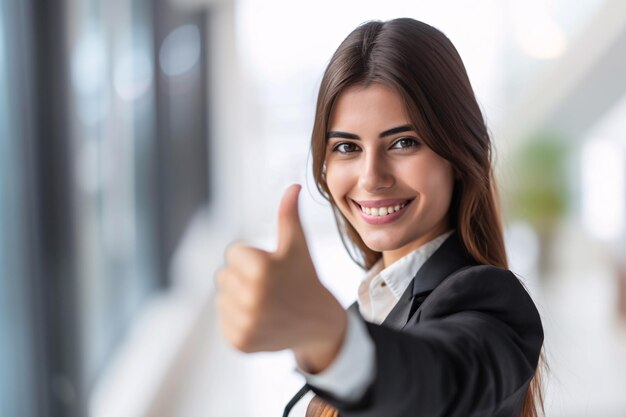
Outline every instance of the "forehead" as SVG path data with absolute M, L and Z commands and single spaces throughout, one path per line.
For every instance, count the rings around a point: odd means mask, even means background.
M 340 94 L 335 102 L 330 116 L 329 125 L 330 131 L 339 129 L 352 131 L 357 130 L 366 131 L 371 129 L 381 131 L 398 126 L 411 123 L 402 98 L 395 90 L 382 84 L 377 83 L 366 86 L 356 85 L 348 87 Z

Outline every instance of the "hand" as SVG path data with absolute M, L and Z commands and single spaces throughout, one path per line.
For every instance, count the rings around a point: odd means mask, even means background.
M 226 264 L 217 274 L 218 295 L 217 303 L 222 331 L 228 341 L 237 349 L 244 352 L 272 351 L 292 349 L 300 367 L 311 373 L 320 372 L 328 366 L 336 356 L 343 342 L 347 320 L 347 313 L 336 299 L 319 281 L 310 255 L 298 213 L 299 185 L 291 185 L 281 200 L 278 223 L 279 229 L 277 250 L 273 253 L 235 243 L 226 252 Z

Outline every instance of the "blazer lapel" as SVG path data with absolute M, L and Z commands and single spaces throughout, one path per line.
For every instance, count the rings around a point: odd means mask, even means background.
M 402 329 L 424 300 L 426 296 L 433 290 L 447 277 L 454 272 L 466 266 L 477 264 L 466 251 L 456 230 L 425 263 L 417 272 L 412 281 L 405 291 L 396 305 L 385 319 L 382 324 L 391 328 Z
M 457 270 L 476 263 L 466 251 L 456 230 L 425 263 L 417 272 L 412 282 L 407 288 L 396 305 L 385 319 L 382 324 L 399 330 L 404 327 L 428 294 L 435 288 L 448 276 Z M 287 417 L 294 404 L 298 401 L 311 389 L 306 383 L 286 406 L 283 416 Z M 348 309 L 362 317 L 356 300 Z

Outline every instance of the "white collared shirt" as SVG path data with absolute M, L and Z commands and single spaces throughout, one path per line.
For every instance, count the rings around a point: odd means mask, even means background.
M 439 236 L 399 259 L 388 267 L 383 269 L 383 262 L 382 258 L 371 268 L 359 286 L 358 297 L 359 310 L 364 319 L 370 322 L 378 324 L 382 323 L 398 301 L 421 267 L 426 261 L 443 243 L 453 232 L 449 231 Z
M 356 314 L 349 312 L 346 334 L 343 345 L 336 359 L 326 370 L 317 374 L 309 374 L 301 370 L 297 370 L 304 375 L 308 384 L 332 393 L 338 398 L 349 401 L 358 399 L 365 391 L 375 375 L 375 351 L 374 344 L 363 322 Z M 379 260 L 368 272 L 359 286 L 358 297 L 359 311 L 365 320 L 378 324 L 382 323 L 401 297 L 419 270 L 430 256 L 436 251 L 454 231 L 448 231 L 423 245 L 401 258 L 388 267 L 383 269 L 383 260 Z M 309 403 L 314 394 L 310 390 L 291 410 L 289 417 L 304 417 Z

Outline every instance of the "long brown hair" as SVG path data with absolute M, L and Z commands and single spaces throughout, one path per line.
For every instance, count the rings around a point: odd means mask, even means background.
M 456 178 L 448 219 L 450 226 L 458 230 L 461 239 L 468 252 L 478 263 L 508 268 L 496 187 L 493 174 L 491 140 L 464 66 L 456 48 L 442 32 L 424 23 L 409 18 L 402 18 L 384 22 L 374 21 L 363 24 L 353 31 L 340 45 L 328 64 L 320 86 L 311 141 L 314 176 L 318 190 L 331 204 L 342 239 L 352 258 L 364 268 L 371 268 L 383 255 L 367 247 L 356 231 L 343 216 L 332 198 L 325 179 L 326 136 L 333 106 L 338 97 L 347 87 L 380 83 L 393 89 L 401 96 L 412 123 L 421 139 L 435 152 L 450 162 L 454 169 Z M 531 383 L 522 412 L 522 417 L 537 417 L 544 406 L 537 372 Z

